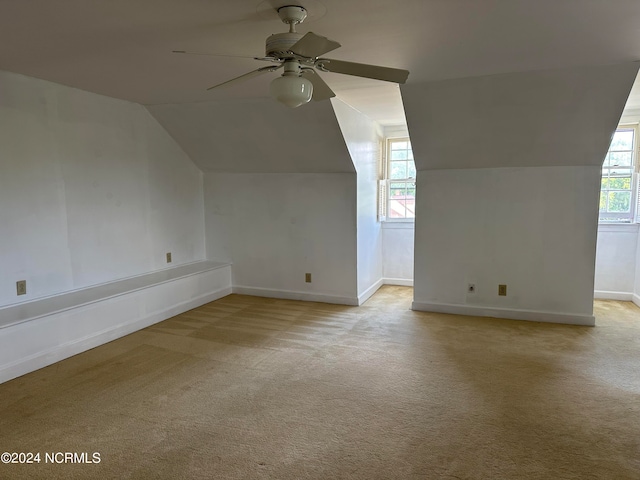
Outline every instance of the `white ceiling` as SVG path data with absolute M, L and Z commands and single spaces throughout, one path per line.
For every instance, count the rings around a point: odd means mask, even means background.
M 147 105 L 216 101 L 228 98 L 267 96 L 269 76 L 253 79 L 242 85 L 224 90 L 207 92 L 205 88 L 264 65 L 250 58 L 173 55 L 172 49 L 249 56 L 262 55 L 266 36 L 287 30 L 270 8 L 293 3 L 309 7 L 310 19 L 298 28 L 300 32 L 312 31 L 340 42 L 343 47 L 327 55 L 338 59 L 409 69 L 409 83 L 422 81 L 571 66 L 617 63 L 640 59 L 640 0 L 629 0 L 227 0 L 0 0 L 0 69 L 20 73 Z M 403 122 L 399 91 L 393 84 L 327 73 L 323 76 L 341 99 L 385 125 Z

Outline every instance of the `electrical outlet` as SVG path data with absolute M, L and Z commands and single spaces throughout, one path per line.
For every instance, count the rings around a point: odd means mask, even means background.
M 24 295 L 27 293 L 26 286 L 26 280 L 22 280 L 16 282 L 17 295 Z
M 476 292 L 476 288 L 475 284 L 471 283 L 469 283 L 468 286 L 468 293 L 474 293 Z
M 311 273 L 305 273 L 305 282 L 307 283 L 311 283 L 312 281 Z
M 172 256 L 171 252 L 167 252 L 169 253 L 166 253 L 166 261 L 167 263 L 171 263 L 172 261 Z
M 507 294 L 507 285 L 505 284 L 502 284 L 498 285 L 498 295 L 501 296 L 506 296 Z

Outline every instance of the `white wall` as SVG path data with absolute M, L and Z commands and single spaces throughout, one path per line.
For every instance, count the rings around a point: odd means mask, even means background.
M 206 173 L 205 178 L 205 192 L 207 243 L 208 258 L 233 261 L 233 291 L 258 295 L 353 304 L 357 303 L 356 174 L 238 174 Z M 312 273 L 312 283 L 305 283 L 305 273 Z
M 630 301 L 635 290 L 636 266 L 637 260 L 638 224 L 631 225 L 599 225 L 598 229 L 594 288 L 596 298 L 604 298 Z
M 453 170 L 422 171 L 418 173 L 419 189 L 417 196 L 416 245 L 415 298 L 416 304 L 459 305 L 478 309 L 493 308 L 511 311 L 552 312 L 586 319 L 592 315 L 593 283 L 593 259 L 596 241 L 595 229 L 590 228 L 597 220 L 597 212 L 593 207 L 600 178 L 599 167 L 543 167 L 538 168 L 461 169 Z M 507 297 L 498 297 L 498 284 L 507 284 Z M 475 283 L 476 290 L 472 295 L 467 292 L 468 283 Z M 563 205 L 560 213 L 557 205 Z
M 414 277 L 413 271 L 414 265 L 414 242 L 415 226 L 413 222 L 385 222 L 382 227 L 383 267 L 383 271 L 384 283 L 389 284 L 412 286 Z
M 638 243 L 637 241 L 635 258 L 636 260 L 634 272 L 634 280 L 632 300 L 636 305 L 640 306 L 640 234 Z
M 377 182 L 380 177 L 380 173 L 383 136 L 382 128 L 368 117 L 338 99 L 332 99 L 333 106 L 350 155 L 357 172 L 357 274 L 358 294 L 361 303 L 367 300 L 382 284 L 383 273 L 382 240 L 381 225 L 377 218 L 377 203 L 378 189 Z
M 401 86 L 418 174 L 416 212 L 414 308 L 420 309 L 568 323 L 593 324 L 594 279 L 600 168 L 638 69 L 637 63 L 621 65 L 528 72 Z M 497 296 L 498 284 L 507 284 L 507 297 Z M 469 283 L 476 284 L 476 292 L 469 294 L 467 289 Z
M 202 173 L 142 106 L 19 75 L 0 72 L 2 91 L 0 98 L 0 262 L 0 305 L 6 305 L 165 268 L 165 252 L 172 252 L 174 265 L 204 259 L 204 221 Z M 16 297 L 16 280 L 27 280 L 27 295 Z

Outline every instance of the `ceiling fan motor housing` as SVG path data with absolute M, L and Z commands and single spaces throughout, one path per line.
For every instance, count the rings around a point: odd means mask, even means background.
M 287 54 L 293 45 L 299 41 L 305 34 L 294 32 L 287 32 L 285 33 L 280 33 L 269 36 L 266 41 L 266 56 L 269 56 L 277 58 L 281 58 L 291 56 Z

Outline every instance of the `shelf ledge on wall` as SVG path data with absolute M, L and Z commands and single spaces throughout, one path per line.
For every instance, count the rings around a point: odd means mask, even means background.
M 5 328 L 82 306 L 87 305 L 175 280 L 213 270 L 230 266 L 230 263 L 211 261 L 199 261 L 150 273 L 127 278 L 119 280 L 29 301 L 0 308 L 0 329 Z

